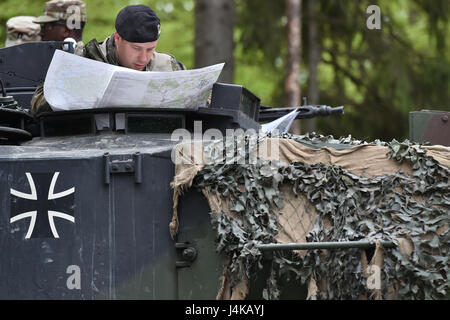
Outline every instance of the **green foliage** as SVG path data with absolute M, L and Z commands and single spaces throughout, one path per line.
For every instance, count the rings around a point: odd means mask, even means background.
M 370 0 L 356 1 L 320 0 L 318 18 L 320 46 L 322 50 L 319 72 L 320 104 L 343 105 L 347 108 L 345 117 L 331 117 L 319 120 L 319 132 L 341 136 L 351 134 L 363 139 L 372 139 L 379 138 L 387 141 L 396 138 L 401 139 L 407 137 L 408 123 L 408 112 L 423 109 L 450 110 L 450 53 L 448 41 L 445 36 L 450 31 L 449 16 L 449 4 L 447 0 L 423 0 L 411 1 L 405 0 L 389 1 L 385 0 L 375 1 Z M 237 26 L 241 31 L 238 41 L 243 47 L 246 55 L 253 56 L 261 51 L 264 57 L 254 62 L 269 72 L 275 71 L 272 84 L 278 86 L 278 90 L 271 90 L 272 98 L 269 103 L 276 105 L 283 105 L 282 84 L 281 80 L 284 74 L 284 60 L 286 43 L 284 1 L 276 1 L 264 2 L 256 0 L 238 0 L 240 19 Z M 303 48 L 301 78 L 307 78 L 309 16 L 306 7 L 309 1 L 303 0 L 302 44 Z M 381 9 L 381 30 L 370 30 L 366 27 L 367 7 L 376 3 Z M 307 82 L 302 82 L 302 93 L 307 92 Z M 279 61 L 278 68 L 275 61 Z

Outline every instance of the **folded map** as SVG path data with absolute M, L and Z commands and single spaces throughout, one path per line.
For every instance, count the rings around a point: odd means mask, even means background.
M 224 63 L 214 65 L 198 69 L 169 72 L 139 71 L 109 64 L 89 59 L 59 50 L 56 50 L 48 70 L 44 85 L 44 96 L 54 111 L 115 107 L 141 107 L 164 108 L 193 108 L 206 106 L 213 85 L 217 80 L 223 68 Z

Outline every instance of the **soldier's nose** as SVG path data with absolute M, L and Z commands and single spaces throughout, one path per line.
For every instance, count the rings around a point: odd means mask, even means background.
M 140 64 L 145 64 L 146 60 L 146 56 L 147 57 L 145 53 L 141 53 L 140 55 L 139 53 L 138 60 Z

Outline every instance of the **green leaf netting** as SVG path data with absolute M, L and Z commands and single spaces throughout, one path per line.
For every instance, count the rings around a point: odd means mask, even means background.
M 244 277 L 252 279 L 262 267 L 263 254 L 254 245 L 265 243 L 276 243 L 280 225 L 277 213 L 283 206 L 283 191 L 288 190 L 295 195 L 304 196 L 318 213 L 312 220 L 313 226 L 299 226 L 309 230 L 306 237 L 307 242 L 379 239 L 397 242 L 397 238 L 408 238 L 413 245 L 413 251 L 409 257 L 405 257 L 398 248 L 384 248 L 384 261 L 381 273 L 381 294 L 384 299 L 389 298 L 388 288 L 396 288 L 396 299 L 450 299 L 449 237 L 450 207 L 450 170 L 426 154 L 420 145 L 413 145 L 407 140 L 402 143 L 395 141 L 388 143 L 377 141 L 372 143 L 389 147 L 390 152 L 386 156 L 400 162 L 407 161 L 412 168 L 413 176 L 401 172 L 369 178 L 357 175 L 338 166 L 319 163 L 313 165 L 297 162 L 288 164 L 271 162 L 258 158 L 255 163 L 227 163 L 223 161 L 207 165 L 196 175 L 193 186 L 200 189 L 208 189 L 210 193 L 229 199 L 229 208 L 239 219 L 234 219 L 224 212 L 211 212 L 211 222 L 217 233 L 217 250 L 230 258 L 229 270 L 231 286 L 237 285 Z M 313 276 L 316 282 L 326 278 L 326 288 L 322 288 L 312 299 L 356 299 L 365 295 L 370 298 L 370 292 L 367 288 L 367 277 L 363 271 L 361 249 L 341 249 L 336 250 L 309 250 L 303 255 L 290 255 L 280 251 L 274 251 L 269 280 L 263 294 L 265 299 L 277 299 L 280 295 L 279 279 L 283 275 L 289 274 L 307 284 Z M 345 145 L 367 144 L 367 142 L 354 140 L 350 137 L 337 139 L 317 135 L 294 136 L 284 133 L 283 138 L 292 139 L 305 145 L 318 142 Z M 251 139 L 245 139 L 248 147 Z

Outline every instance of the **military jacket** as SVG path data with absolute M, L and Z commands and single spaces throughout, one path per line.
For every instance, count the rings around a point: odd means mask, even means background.
M 114 35 L 112 35 L 100 43 L 95 39 L 92 40 L 85 45 L 82 50 L 77 50 L 75 53 L 81 56 L 91 59 L 114 65 L 120 65 L 117 58 L 115 45 L 114 42 Z M 180 70 L 184 70 L 187 68 L 173 56 L 165 53 L 160 53 L 155 51 L 152 58 L 147 66 L 146 65 L 145 71 L 163 71 L 167 72 Z M 48 111 L 51 111 L 51 108 L 45 99 L 43 89 L 43 84 L 37 88 L 31 101 L 32 111 L 35 114 Z M 81 45 L 76 47 L 81 48 Z

